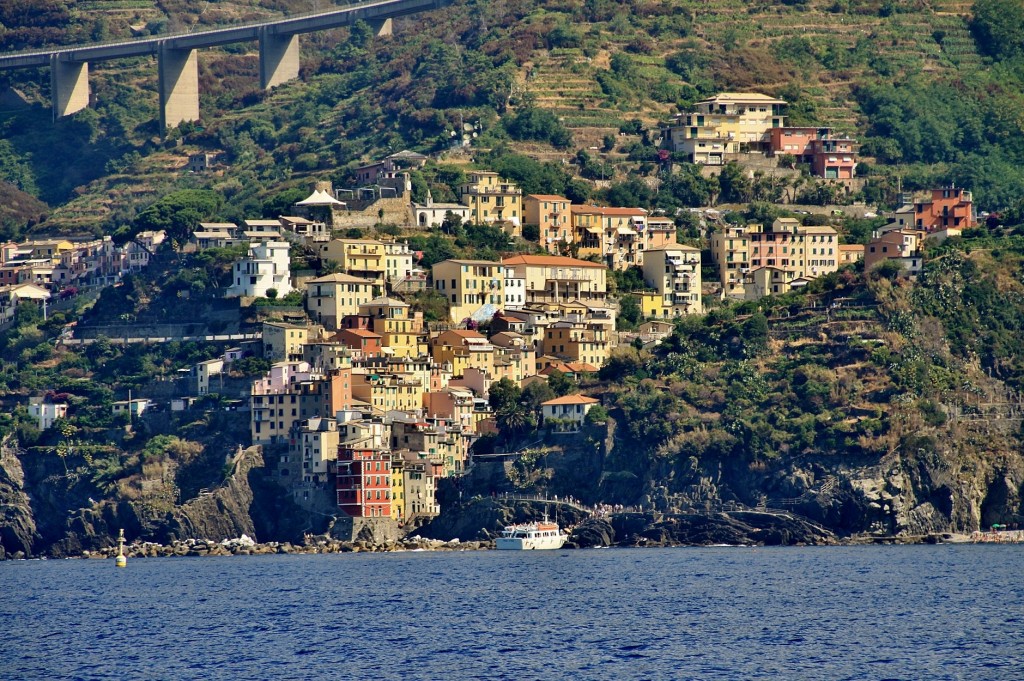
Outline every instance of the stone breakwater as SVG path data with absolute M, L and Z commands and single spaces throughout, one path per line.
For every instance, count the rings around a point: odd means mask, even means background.
M 125 555 L 128 559 L 170 557 L 235 556 L 289 554 L 287 555 L 378 552 L 419 551 L 456 551 L 493 549 L 493 542 L 484 541 L 462 542 L 458 540 L 446 541 L 412 537 L 398 541 L 377 544 L 361 541 L 317 540 L 299 544 L 284 542 L 257 543 L 245 538 L 219 542 L 192 539 L 179 541 L 166 545 L 146 542 L 125 545 Z M 116 546 L 93 551 L 83 551 L 80 557 L 88 559 L 109 559 L 118 555 Z

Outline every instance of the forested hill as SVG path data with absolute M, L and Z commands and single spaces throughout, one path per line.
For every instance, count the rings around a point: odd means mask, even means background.
M 978 206 L 1016 217 L 1024 187 L 1024 5 L 1014 0 L 909 0 L 581 0 L 464 2 L 400 22 L 393 38 L 374 38 L 366 26 L 303 37 L 302 78 L 266 94 L 258 90 L 256 45 L 238 45 L 200 53 L 202 123 L 184 126 L 166 142 L 157 133 L 156 69 L 150 60 L 99 63 L 90 68 L 94 107 L 53 124 L 48 109 L 48 73 L 0 72 L 0 88 L 11 85 L 33 105 L 26 110 L 8 95 L 0 115 L 0 178 L 50 204 L 49 227 L 108 232 L 128 223 L 146 205 L 173 188 L 213 188 L 225 194 L 223 219 L 251 218 L 287 189 L 308 188 L 313 178 L 344 182 L 353 166 L 390 150 L 442 151 L 460 122 L 477 125 L 474 147 L 524 153 L 542 161 L 572 159 L 622 132 L 597 159 L 577 158 L 584 178 L 614 178 L 657 172 L 649 131 L 657 122 L 706 95 L 725 90 L 756 90 L 786 98 L 792 124 L 827 124 L 860 137 L 869 182 L 862 197 L 871 202 L 895 201 L 897 187 L 914 190 L 952 181 L 972 189 Z M 16 0 L 0 6 L 0 50 L 158 34 L 323 9 L 328 0 L 238 0 L 213 3 L 197 0 Z M 188 152 L 201 150 L 221 153 L 229 171 L 202 177 L 181 172 Z M 7 219 L 4 236 L 14 236 L 18 220 Z

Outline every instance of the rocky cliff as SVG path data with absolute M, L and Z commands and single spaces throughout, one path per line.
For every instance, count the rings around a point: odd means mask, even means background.
M 5 438 L 0 445 L 0 558 L 33 556 L 33 548 L 39 539 L 29 497 L 25 489 L 25 474 L 12 443 L 12 438 Z

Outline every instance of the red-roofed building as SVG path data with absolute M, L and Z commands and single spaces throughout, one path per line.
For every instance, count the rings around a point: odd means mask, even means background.
M 961 188 L 950 187 L 931 190 L 931 201 L 916 202 L 914 206 L 915 213 L 914 217 L 916 229 L 928 232 L 950 227 L 964 229 L 976 226 L 973 208 L 972 193 Z
M 573 243 L 578 249 L 577 255 L 582 258 L 597 255 L 610 269 L 624 270 L 631 266 L 641 264 L 639 231 L 646 227 L 647 211 L 638 208 L 603 207 L 574 205 L 570 207 L 573 225 Z
M 548 425 L 554 425 L 554 429 L 560 432 L 574 432 L 580 429 L 585 421 L 586 414 L 601 401 L 597 399 L 577 394 L 560 397 L 541 403 L 543 422 Z
M 607 267 L 599 263 L 562 256 L 550 255 L 518 255 L 502 259 L 506 280 L 506 290 L 511 290 L 508 280 L 523 281 L 524 302 L 518 306 L 544 303 L 579 301 L 602 304 L 606 298 L 606 285 Z
M 571 244 L 573 229 L 570 210 L 570 200 L 562 196 L 537 194 L 524 196 L 524 216 L 525 224 L 538 225 L 540 244 L 550 253 L 560 253 L 559 244 Z
M 342 445 L 338 452 L 336 475 L 337 504 L 340 510 L 353 517 L 391 517 L 391 457 L 389 452 L 382 450 L 349 448 Z
M 355 351 L 355 358 L 376 356 L 382 354 L 382 336 L 372 331 L 364 329 L 355 328 L 353 329 L 343 329 L 337 333 L 337 338 L 348 347 Z

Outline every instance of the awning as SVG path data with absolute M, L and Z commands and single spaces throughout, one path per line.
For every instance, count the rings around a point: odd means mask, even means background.
M 616 230 L 619 235 L 627 235 L 636 236 L 637 232 L 630 228 L 622 227 L 618 227 Z
M 296 206 L 323 205 L 345 205 L 344 203 L 335 199 L 323 190 L 315 190 L 310 196 L 303 200 L 295 203 Z
M 602 232 L 599 228 L 587 227 L 586 226 L 585 231 L 588 233 L 593 235 L 600 236 Z

